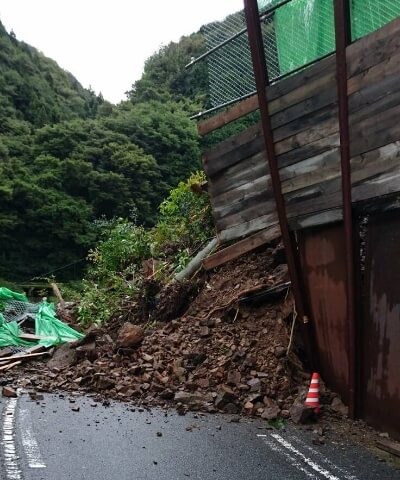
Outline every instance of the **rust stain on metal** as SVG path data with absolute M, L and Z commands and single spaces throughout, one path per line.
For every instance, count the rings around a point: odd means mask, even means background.
M 346 275 L 346 258 L 343 225 L 336 224 L 298 232 L 304 279 L 314 326 L 321 376 L 328 386 L 339 393 L 346 404 L 349 398 L 348 339 L 346 287 L 345 283 Z
M 367 236 L 367 245 L 365 265 L 365 279 L 364 316 L 362 324 L 363 349 L 362 360 L 363 417 L 370 423 L 393 434 L 399 438 L 400 434 L 400 282 L 400 214 L 397 212 L 374 218 L 370 223 Z

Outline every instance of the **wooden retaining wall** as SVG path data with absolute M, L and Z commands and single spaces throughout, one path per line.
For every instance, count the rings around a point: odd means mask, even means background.
M 341 205 L 342 201 L 335 57 L 331 56 L 298 73 L 267 88 L 275 146 L 290 227 L 296 229 L 328 223 L 342 218 Z M 400 19 L 396 19 L 381 29 L 349 46 L 347 50 L 351 164 L 353 202 L 359 202 L 400 191 Z M 260 123 L 219 144 L 204 154 L 203 163 L 209 182 L 209 190 L 215 223 L 220 242 L 224 243 L 276 225 L 278 221 L 264 145 L 264 141 Z M 199 124 L 199 132 L 203 135 L 232 121 L 258 108 L 257 97 L 251 97 L 228 110 Z

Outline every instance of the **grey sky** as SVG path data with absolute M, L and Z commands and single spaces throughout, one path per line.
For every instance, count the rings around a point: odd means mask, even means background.
M 85 87 L 91 86 L 96 92 L 101 92 L 105 98 L 113 102 L 117 102 L 124 98 L 124 93 L 141 74 L 145 60 L 163 44 L 178 40 L 182 36 L 198 30 L 204 23 L 222 19 L 227 15 L 242 8 L 244 0 L 71 0 L 0 0 L 0 19 L 8 30 L 13 29 L 18 38 L 34 46 L 58 62 L 60 66 L 74 74 Z

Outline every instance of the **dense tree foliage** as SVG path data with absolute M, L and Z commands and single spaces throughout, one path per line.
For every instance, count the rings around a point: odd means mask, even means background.
M 98 107 L 103 101 L 101 97 L 96 96 L 92 91 L 84 89 L 71 74 L 63 70 L 52 60 L 46 57 L 30 45 L 17 40 L 13 34 L 9 35 L 0 21 L 0 119 L 11 118 L 28 121 L 35 126 L 42 126 L 46 124 L 77 118 L 95 117 Z
M 185 71 L 182 67 L 204 48 L 202 37 L 197 35 L 182 39 L 180 43 L 164 47 L 148 60 L 142 79 L 136 82 L 126 101 L 115 107 L 80 85 L 72 76 L 32 47 L 19 41 L 0 24 L 0 177 L 0 277 L 25 280 L 34 276 L 43 275 L 84 258 L 96 239 L 96 219 L 121 217 L 134 219 L 137 223 L 149 226 L 155 224 L 159 205 L 173 187 L 200 166 L 200 146 L 195 124 L 189 120 L 189 114 L 198 110 L 206 101 L 206 78 L 203 71 L 198 83 L 192 81 L 194 73 Z M 57 273 L 70 275 L 68 268 Z

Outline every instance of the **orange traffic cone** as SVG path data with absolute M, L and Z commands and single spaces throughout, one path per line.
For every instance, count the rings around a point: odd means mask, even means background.
M 314 407 L 314 411 L 315 413 L 319 413 L 320 409 L 319 402 L 319 377 L 318 373 L 313 373 L 310 386 L 305 403 L 305 406 L 312 407 Z

